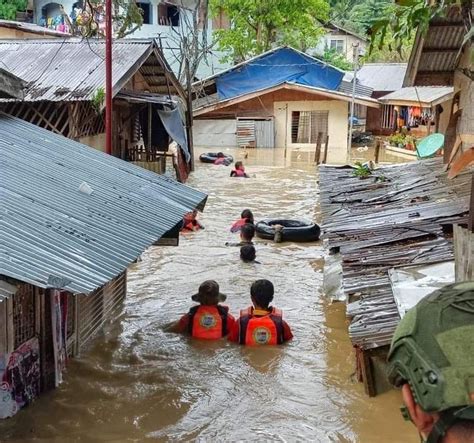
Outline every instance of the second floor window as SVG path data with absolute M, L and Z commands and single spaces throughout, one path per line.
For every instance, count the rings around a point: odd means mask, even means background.
M 163 2 L 158 4 L 158 24 L 164 26 L 179 26 L 180 18 L 179 14 L 180 14 L 179 8 L 175 5 L 168 4 L 168 3 Z
M 330 40 L 330 49 L 333 50 L 334 50 L 339 53 L 343 53 L 344 51 L 344 40 L 335 39 L 331 39 L 333 40 Z

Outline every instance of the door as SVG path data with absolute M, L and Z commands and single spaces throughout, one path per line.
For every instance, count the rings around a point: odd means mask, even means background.
M 272 118 L 268 120 L 255 120 L 255 130 L 256 148 L 274 148 L 274 122 Z

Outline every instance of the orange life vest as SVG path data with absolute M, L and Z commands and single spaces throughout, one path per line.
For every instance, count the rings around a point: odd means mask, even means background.
M 199 305 L 190 309 L 189 314 L 189 332 L 192 337 L 204 339 L 218 339 L 228 334 L 227 319 L 229 308 L 225 306 L 211 306 Z
M 250 307 L 241 311 L 239 321 L 240 330 L 239 343 L 245 345 L 274 345 L 283 343 L 283 328 L 282 311 L 274 307 L 267 315 L 261 316 L 252 316 L 253 309 Z

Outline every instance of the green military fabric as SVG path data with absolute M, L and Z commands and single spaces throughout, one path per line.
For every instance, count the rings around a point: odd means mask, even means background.
M 389 379 L 395 385 L 409 383 L 416 401 L 426 412 L 443 411 L 453 408 L 474 405 L 474 281 L 449 285 L 425 297 L 413 308 L 409 310 L 398 326 L 393 339 L 388 359 L 389 363 Z

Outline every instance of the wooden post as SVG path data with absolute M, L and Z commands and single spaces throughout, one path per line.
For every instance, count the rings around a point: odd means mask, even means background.
M 474 172 L 472 175 L 471 191 L 470 206 L 469 219 L 468 224 L 468 228 L 471 233 L 474 233 Z
M 372 366 L 369 354 L 370 351 L 366 350 L 362 350 L 362 372 L 365 391 L 368 396 L 372 397 L 376 396 L 375 382 L 373 377 L 373 373 Z
M 321 149 L 323 133 L 322 132 L 318 132 L 316 145 L 315 156 L 314 160 L 316 163 L 316 165 L 319 165 L 320 163 Z
M 380 138 L 376 138 L 375 153 L 375 158 L 374 160 L 377 165 L 379 162 L 379 158 L 381 146 L 382 142 Z
M 328 151 L 329 135 L 327 135 L 325 141 L 325 147 L 323 159 L 323 163 L 325 164 L 327 163 L 327 159 Z

